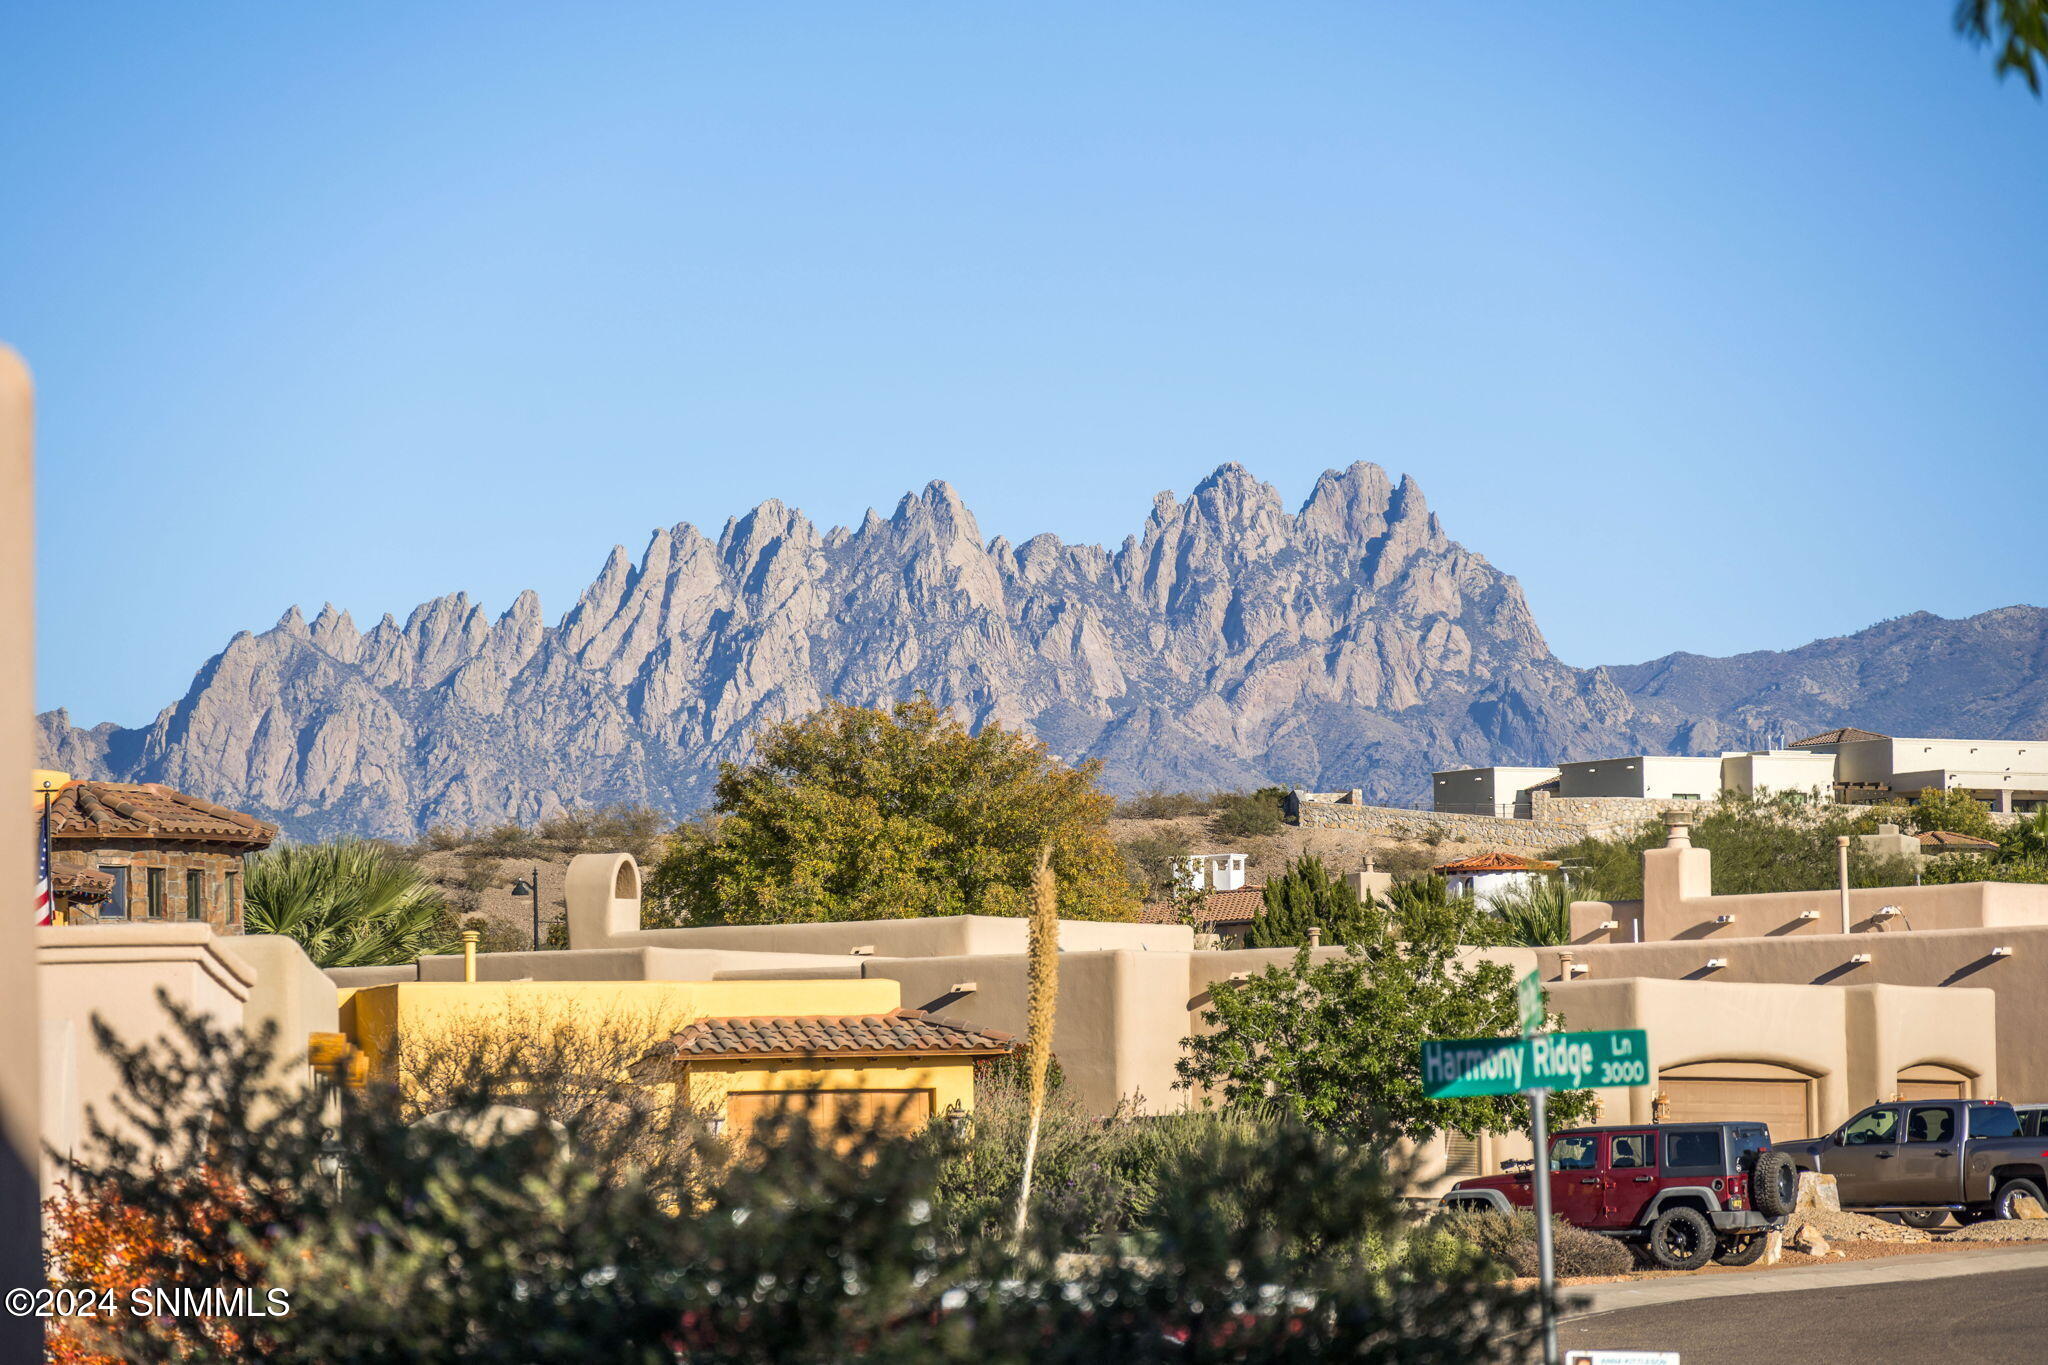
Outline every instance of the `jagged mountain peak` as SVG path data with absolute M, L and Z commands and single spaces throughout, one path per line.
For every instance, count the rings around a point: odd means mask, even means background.
M 1785 655 L 1716 661 L 1680 656 L 1633 668 L 1574 670 L 1551 657 L 1515 580 L 1448 537 L 1413 478 L 1363 461 L 1322 474 L 1296 512 L 1239 463 L 1219 465 L 1183 499 L 1165 491 L 1114 553 L 1047 534 L 983 541 L 967 501 L 942 479 L 900 498 L 892 515 L 821 533 L 801 511 L 774 498 L 726 521 L 715 542 L 687 522 L 653 531 L 637 561 L 619 544 L 556 626 L 528 590 L 493 620 L 462 591 L 422 601 L 400 627 L 388 613 L 365 635 L 330 603 L 308 624 L 295 606 L 263 635 L 239 632 L 150 727 L 79 729 L 60 711 L 42 718 L 45 751 L 71 770 L 115 779 L 162 780 L 279 819 L 295 833 L 409 835 L 428 823 L 479 823 L 568 807 L 636 800 L 683 814 L 701 802 L 719 763 L 743 759 L 756 730 L 836 698 L 873 705 L 924 691 L 972 720 L 1026 727 L 1070 759 L 1100 758 L 1110 786 L 1212 788 L 1272 781 L 1414 799 L 1425 792 L 1428 769 L 1464 762 L 1551 761 L 1757 728 L 1758 718 L 1826 709 L 1828 723 L 1885 724 L 1911 690 L 1881 691 L 1869 660 L 1906 676 L 1931 657 L 1966 658 L 1979 733 L 2040 710 L 2048 614 L 2017 607 L 1962 623 L 1914 620 Z

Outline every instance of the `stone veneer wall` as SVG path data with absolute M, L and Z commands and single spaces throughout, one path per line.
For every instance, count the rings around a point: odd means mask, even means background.
M 243 918 L 242 858 L 239 852 L 223 852 L 219 844 L 201 843 L 116 842 L 96 847 L 67 847 L 52 843 L 52 869 L 96 871 L 119 866 L 128 867 L 127 917 L 107 923 L 152 923 L 148 910 L 148 869 L 159 868 L 165 872 L 164 915 L 153 922 L 201 920 L 224 932 L 241 933 Z M 201 914 L 187 914 L 187 872 L 203 873 Z M 102 906 L 80 905 L 69 909 L 68 924 L 97 924 Z
M 1343 829 L 1405 840 L 1425 841 L 1432 831 L 1440 831 L 1446 838 L 1539 852 L 1591 834 L 1604 835 L 1619 827 L 1613 821 L 1597 824 L 1444 813 L 1396 808 L 1304 801 L 1299 806 L 1298 823 L 1305 828 Z
M 1586 797 L 1572 798 L 1552 797 L 1545 793 L 1531 793 L 1532 818 L 1580 827 L 1593 826 L 1623 827 L 1639 824 L 1673 810 L 1685 811 L 1695 814 L 1711 806 L 1712 801 L 1621 797 Z

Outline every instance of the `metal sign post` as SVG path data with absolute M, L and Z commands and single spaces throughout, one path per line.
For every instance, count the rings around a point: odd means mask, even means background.
M 1551 1221 L 1551 1186 L 1547 1148 L 1547 1090 L 1539 1085 L 1527 1091 L 1531 1107 L 1532 1166 L 1532 1191 L 1537 1228 L 1543 1365 L 1558 1365 L 1558 1347 L 1554 1309 L 1555 1285 L 1554 1237 Z M 1518 982 L 1518 1002 L 1522 1034 L 1525 1040 L 1541 1032 L 1547 1018 L 1540 975 L 1532 970 Z
M 1547 1090 L 1540 1087 L 1527 1091 L 1531 1106 L 1531 1132 L 1535 1159 L 1531 1174 L 1537 1233 L 1544 1365 L 1558 1365 L 1558 1346 L 1554 1313 L 1555 1279 L 1553 1234 L 1551 1222 L 1551 1185 L 1547 1147 Z
M 1641 1030 L 1542 1033 L 1546 1020 L 1541 980 L 1532 972 L 1517 984 L 1523 1037 L 1424 1040 L 1420 1060 L 1425 1095 L 1430 1098 L 1526 1093 L 1531 1106 L 1532 1192 L 1537 1228 L 1544 1365 L 1557 1365 L 1559 1358 L 1553 1303 L 1555 1296 L 1554 1240 L 1551 1223 L 1552 1195 L 1547 1138 L 1547 1095 L 1550 1088 L 1577 1089 L 1648 1085 L 1651 1081 L 1647 1035 Z

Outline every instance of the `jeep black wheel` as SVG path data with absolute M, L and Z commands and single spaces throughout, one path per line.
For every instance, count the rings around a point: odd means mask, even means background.
M 1724 1266 L 1737 1267 L 1751 1265 L 1760 1259 L 1766 1250 L 1768 1233 L 1757 1233 L 1746 1238 L 1726 1244 L 1714 1257 L 1715 1262 Z
M 1756 1210 L 1772 1218 L 1789 1216 L 1794 1210 L 1797 1201 L 1799 1171 L 1789 1152 L 1765 1151 L 1757 1156 L 1749 1181 L 1752 1201 Z
M 2030 1197 L 2038 1203 L 2048 1204 L 2040 1188 L 2031 1180 L 2017 1178 L 2008 1181 L 1999 1187 L 1993 1199 L 1991 1218 L 1998 1220 L 2009 1220 L 2017 1218 L 2016 1202 L 2021 1196 Z
M 1717 1240 L 1712 1226 L 1704 1215 L 1692 1208 L 1675 1208 L 1662 1213 L 1649 1227 L 1647 1245 L 1652 1259 L 1661 1267 L 1674 1270 L 1697 1270 L 1712 1261 L 1717 1249 Z
M 1949 1211 L 1945 1209 L 1915 1209 L 1901 1211 L 1898 1215 L 1900 1221 L 1906 1226 L 1922 1230 L 1930 1230 L 1940 1226 L 1948 1219 Z

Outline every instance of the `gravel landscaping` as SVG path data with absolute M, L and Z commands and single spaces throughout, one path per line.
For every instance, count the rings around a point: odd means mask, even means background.
M 1985 1222 L 1947 1231 L 1941 1235 L 1940 1240 L 1954 1242 L 2023 1242 L 2048 1241 L 2048 1220 L 2009 1220 Z

